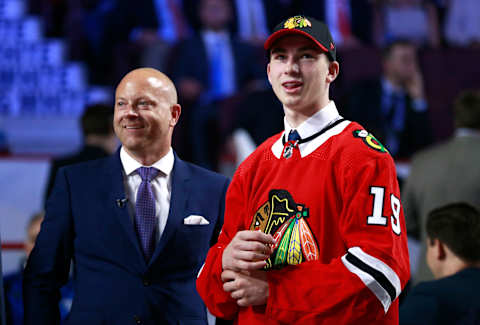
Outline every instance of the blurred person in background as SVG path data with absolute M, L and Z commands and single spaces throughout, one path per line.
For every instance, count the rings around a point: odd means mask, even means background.
M 233 32 L 237 35 L 240 40 L 245 41 L 255 46 L 261 47 L 263 43 L 275 26 L 277 22 L 284 19 L 293 14 L 294 1 L 290 0 L 232 0 L 234 6 L 233 17 Z
M 377 1 L 375 13 L 375 36 L 377 45 L 381 46 L 402 39 L 408 40 L 419 47 L 426 46 L 434 48 L 439 47 L 441 39 L 437 9 L 433 0 L 385 0 L 383 1 Z
M 5 276 L 5 289 L 6 313 L 7 325 L 23 325 L 24 315 L 24 310 L 22 292 L 23 269 L 28 258 L 35 244 L 36 239 L 40 230 L 42 222 L 44 218 L 44 213 L 40 212 L 32 216 L 28 223 L 27 228 L 26 237 L 24 243 L 25 258 L 21 261 L 20 271 Z M 65 323 L 67 317 L 73 300 L 73 285 L 71 279 L 60 289 L 60 294 L 61 296 L 58 307 L 60 311 L 61 323 Z
M 471 325 L 480 324 L 480 300 L 478 296 L 480 289 L 480 212 L 473 206 L 463 203 L 453 203 L 437 208 L 429 213 L 426 223 L 427 243 L 427 251 L 426 260 L 430 269 L 434 275 L 435 280 L 420 283 L 409 292 L 400 308 L 400 325 L 438 325 L 467 324 Z
M 187 104 L 207 104 L 214 100 L 226 98 L 247 87 L 253 82 L 264 79 L 261 68 L 261 61 L 256 55 L 254 48 L 248 44 L 233 37 L 229 29 L 229 25 L 232 19 L 232 11 L 231 2 L 227 0 L 200 0 L 198 12 L 201 26 L 197 34 L 186 40 L 180 45 L 174 71 L 174 76 L 179 86 L 180 99 Z
M 350 90 L 347 107 L 344 114 L 347 118 L 357 121 L 376 137 L 389 151 L 394 158 L 409 158 L 413 153 L 426 146 L 432 142 L 431 128 L 428 113 L 428 107 L 424 91 L 423 77 L 419 65 L 416 48 L 411 42 L 404 40 L 398 40 L 386 47 L 382 54 L 382 74 L 379 79 L 363 81 Z
M 146 66 L 158 69 L 164 71 L 167 67 L 166 65 L 171 51 L 177 43 L 189 37 L 192 32 L 192 26 L 191 15 L 195 14 L 194 10 L 195 6 L 192 0 L 145 0 L 134 4 L 130 1 L 126 0 L 117 0 L 118 5 L 115 9 L 115 27 L 113 31 L 123 41 L 127 40 L 134 45 L 130 55 L 138 54 L 137 61 L 133 62 L 134 66 Z
M 90 12 L 85 22 L 86 31 L 89 39 L 94 44 L 95 54 L 90 62 L 95 83 L 114 85 L 129 71 L 140 66 L 146 66 L 169 72 L 170 60 L 172 53 L 179 41 L 183 40 L 192 34 L 192 20 L 195 15 L 195 0 L 146 0 L 135 2 L 127 0 L 98 0 L 95 9 Z
M 374 7 L 371 0 L 319 0 L 315 1 L 307 0 L 300 0 L 298 1 L 292 1 L 296 12 L 307 12 L 313 17 L 326 22 L 330 29 L 333 37 L 336 41 L 337 48 L 345 49 L 352 49 L 360 47 L 362 45 L 373 45 L 374 29 L 373 19 L 374 13 Z
M 120 81 L 115 94 L 114 129 L 122 145 L 114 154 L 104 158 L 59 168 L 53 190 L 47 202 L 45 218 L 24 272 L 23 292 L 25 311 L 25 325 L 58 325 L 59 314 L 56 306 L 59 287 L 66 282 L 73 261 L 75 296 L 68 320 L 68 324 L 207 324 L 206 308 L 195 289 L 195 281 L 210 246 L 216 239 L 223 223 L 224 198 L 229 182 L 227 178 L 183 161 L 174 152 L 171 146 L 172 133 L 181 113 L 174 84 L 166 75 L 151 67 L 132 70 Z
M 476 0 L 446 0 L 446 9 L 444 31 L 446 41 L 449 46 L 471 47 L 480 48 L 480 1 Z
M 199 5 L 199 15 L 201 26 L 199 33 L 181 43 L 178 52 L 178 58 L 175 63 L 174 77 L 179 88 L 180 100 L 183 104 L 186 117 L 180 130 L 183 134 L 183 141 L 189 144 L 184 146 L 192 149 L 192 161 L 206 168 L 215 169 L 216 162 L 212 158 L 218 148 L 215 144 L 218 137 L 218 124 L 220 111 L 222 107 L 220 102 L 239 94 L 255 89 L 266 84 L 262 68 L 262 57 L 256 53 L 254 47 L 247 43 L 239 40 L 232 36 L 229 30 L 229 26 L 232 18 L 232 9 L 231 2 L 227 0 L 200 0 Z
M 424 258 L 426 242 L 426 220 L 428 212 L 438 206 L 452 202 L 466 202 L 480 208 L 480 90 L 469 90 L 461 93 L 457 98 L 453 106 L 454 114 L 455 134 L 445 142 L 432 147 L 418 153 L 412 159 L 410 173 L 402 189 L 402 196 L 410 247 L 413 271 L 411 279 L 415 282 L 433 279 L 432 275 L 428 269 Z M 416 256 L 413 252 L 418 251 L 419 244 L 421 249 Z M 418 270 L 415 270 L 415 265 L 418 265 Z
M 52 160 L 49 176 L 45 193 L 45 203 L 51 193 L 57 172 L 60 167 L 85 161 L 103 158 L 113 153 L 118 146 L 118 140 L 114 132 L 113 125 L 113 111 L 111 107 L 103 104 L 96 104 L 87 107 L 83 113 L 81 120 L 81 128 L 83 135 L 83 145 L 81 149 L 73 154 Z
M 269 34 L 269 29 L 267 25 L 267 13 L 275 13 L 277 8 L 268 8 L 267 6 L 269 3 L 274 6 L 276 1 L 250 0 L 247 1 L 243 0 L 234 0 L 232 2 L 234 9 L 232 12 L 237 24 L 236 28 L 239 38 L 244 41 L 249 42 L 253 45 L 261 45 Z M 270 9 L 270 11 L 266 10 Z

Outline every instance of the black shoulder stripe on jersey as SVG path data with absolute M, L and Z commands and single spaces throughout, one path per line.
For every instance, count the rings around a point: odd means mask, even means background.
M 395 288 L 385 275 L 383 273 L 368 265 L 361 260 L 350 252 L 346 253 L 346 258 L 349 262 L 370 275 L 386 290 L 390 297 L 392 302 L 396 299 L 396 292 Z

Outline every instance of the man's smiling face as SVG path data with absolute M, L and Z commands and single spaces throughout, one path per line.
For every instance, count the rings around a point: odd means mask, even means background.
M 114 118 L 114 126 L 115 132 L 126 150 L 131 153 L 147 153 L 150 151 L 162 151 L 167 143 L 168 137 L 172 127 L 172 117 L 171 108 L 174 103 L 171 92 L 163 80 L 153 75 L 149 76 L 142 72 L 138 72 L 126 76 L 121 82 L 117 88 L 116 92 Z

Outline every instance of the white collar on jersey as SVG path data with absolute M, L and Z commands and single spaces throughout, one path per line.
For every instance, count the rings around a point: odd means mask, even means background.
M 334 102 L 330 101 L 326 106 L 321 109 L 305 121 L 298 127 L 296 129 L 302 139 L 304 139 L 318 132 L 329 125 L 342 118 L 339 114 Z M 327 140 L 331 137 L 340 133 L 341 133 L 350 122 L 351 121 L 346 120 L 329 129 L 328 130 L 312 140 L 298 145 L 300 152 L 302 158 L 308 155 L 314 151 Z M 288 123 L 286 119 L 284 118 L 285 131 L 279 139 L 272 145 L 271 149 L 274 155 L 278 158 L 280 158 L 284 147 L 282 140 L 287 133 L 288 135 L 292 128 Z

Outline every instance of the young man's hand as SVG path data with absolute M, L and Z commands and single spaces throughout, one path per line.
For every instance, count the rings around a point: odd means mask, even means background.
M 229 270 L 222 271 L 222 280 L 224 283 L 223 287 L 225 291 L 230 293 L 232 298 L 236 300 L 238 305 L 242 307 L 260 305 L 266 304 L 269 293 L 269 287 L 267 279 L 267 273 L 264 271 L 249 271 L 237 272 Z
M 266 265 L 266 261 L 272 253 L 275 241 L 271 235 L 258 231 L 245 230 L 237 233 L 223 252 L 222 259 L 222 266 L 223 270 L 240 271 L 248 271 L 261 269 Z

